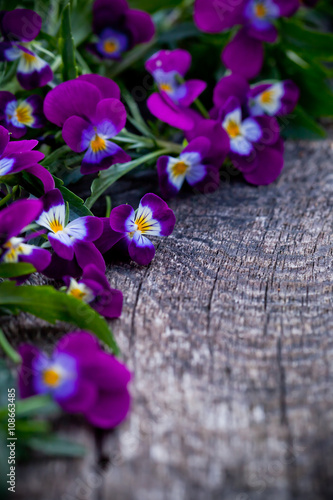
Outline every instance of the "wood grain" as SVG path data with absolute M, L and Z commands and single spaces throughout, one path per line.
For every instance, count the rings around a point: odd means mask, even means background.
M 232 175 L 213 196 L 184 195 L 170 203 L 178 218 L 174 235 L 158 242 L 156 257 L 149 267 L 143 269 L 131 263 L 114 263 L 108 270 L 109 283 L 123 291 L 125 299 L 123 316 L 112 324 L 126 360 L 135 375 L 132 385 L 133 405 L 131 416 L 116 434 L 105 438 L 101 457 L 96 455 L 93 435 L 82 425 L 71 429 L 70 434 L 88 445 L 89 453 L 84 461 L 62 460 L 32 462 L 20 468 L 17 498 L 29 500 L 218 500 L 326 500 L 333 498 L 333 325 L 332 296 L 333 148 L 331 140 L 310 143 L 287 143 L 285 170 L 279 180 L 269 187 L 252 187 Z M 140 193 L 148 190 L 143 178 L 135 181 L 130 201 L 138 201 Z M 40 325 L 37 337 L 41 342 L 45 330 L 49 343 L 54 331 Z M 115 205 L 126 200 L 117 186 L 112 195 Z M 32 339 L 34 333 L 15 324 L 17 330 Z M 13 331 L 15 323 L 9 322 L 7 332 Z M 111 459 L 107 467 L 105 456 Z

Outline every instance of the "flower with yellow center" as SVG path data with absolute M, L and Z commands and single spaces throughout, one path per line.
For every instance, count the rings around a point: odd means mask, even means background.
M 95 154 L 105 150 L 106 148 L 106 140 L 96 133 L 90 143 L 90 146 L 92 150 Z
M 53 388 L 59 386 L 61 379 L 61 375 L 55 368 L 51 367 L 46 369 L 42 372 L 42 377 L 44 384 Z
M 108 54 L 112 54 L 118 51 L 119 49 L 119 43 L 114 39 L 108 39 L 104 41 L 103 46 L 103 50 Z
M 84 284 L 85 283 L 81 283 L 77 282 L 73 277 L 72 279 L 71 277 L 69 286 L 66 293 L 76 298 L 76 299 L 81 300 L 86 303 L 89 303 L 93 301 L 95 297 L 94 294 L 91 289 Z
M 262 19 L 266 17 L 267 13 L 267 9 L 264 3 L 263 2 L 260 2 L 256 3 L 254 8 L 256 17 L 257 17 L 260 19 Z
M 236 121 L 230 120 L 227 124 L 225 128 L 228 134 L 231 139 L 234 139 L 240 135 L 241 135 L 240 126 Z

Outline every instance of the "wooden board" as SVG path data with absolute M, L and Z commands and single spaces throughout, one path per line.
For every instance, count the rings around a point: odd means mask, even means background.
M 71 437 L 87 444 L 89 451 L 85 460 L 34 461 L 21 468 L 18 474 L 18 498 L 28 500 L 79 500 L 83 499 L 128 500 L 326 500 L 333 498 L 333 282 L 332 267 L 333 177 L 333 151 L 332 140 L 316 143 L 287 143 L 285 170 L 279 180 L 269 187 L 251 187 L 233 176 L 212 196 L 185 195 L 171 203 L 178 220 L 173 236 L 158 242 L 155 260 L 146 269 L 129 263 L 116 263 L 107 271 L 111 284 L 124 292 L 125 302 L 122 318 L 112 323 L 127 363 L 135 374 L 132 385 L 133 405 L 131 416 L 116 434 L 106 438 L 98 460 L 106 466 L 105 456 L 111 459 L 104 471 L 98 467 L 93 436 L 84 425 L 63 428 Z M 139 191 L 151 188 L 137 180 L 130 197 L 139 200 Z M 115 187 L 113 201 L 117 204 L 129 200 Z M 43 326 L 37 335 L 41 342 L 41 330 L 52 339 L 52 330 Z M 14 329 L 12 321 L 6 331 Z M 33 339 L 31 323 L 29 335 Z

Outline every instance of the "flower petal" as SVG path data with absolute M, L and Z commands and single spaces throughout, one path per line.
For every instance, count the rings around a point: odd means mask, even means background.
M 75 256 L 79 265 L 83 270 L 85 267 L 93 262 L 98 268 L 105 272 L 105 262 L 101 254 L 94 244 L 95 243 L 83 241 L 75 241 L 74 248 Z
M 112 210 L 110 216 L 110 225 L 112 229 L 117 232 L 125 234 L 125 233 L 133 231 L 134 226 L 135 214 L 134 209 L 129 205 L 120 205 Z
M 233 74 L 222 78 L 217 84 L 214 89 L 214 94 L 213 98 L 214 106 L 218 108 L 223 107 L 231 96 L 236 97 L 242 105 L 245 103 L 248 93 L 250 89 L 249 85 L 247 81 L 242 75 L 237 74 Z
M 111 166 L 115 164 L 122 163 L 126 163 L 131 161 L 131 157 L 119 146 L 108 140 L 105 140 L 105 149 L 94 153 L 90 147 L 84 156 L 80 170 L 82 174 L 89 174 L 103 170 L 107 169 Z
M 97 389 L 93 383 L 88 380 L 79 378 L 78 377 L 74 394 L 68 397 L 64 398 L 59 397 L 55 397 L 55 399 L 58 403 L 66 412 L 73 413 L 84 413 L 96 404 L 97 398 L 98 396 Z
M 230 0 L 196 0 L 194 8 L 194 19 L 195 23 L 200 30 L 210 33 L 218 33 L 232 27 L 237 24 L 240 24 L 246 0 L 240 0 L 236 2 L 230 2 Z
M 36 164 L 26 169 L 26 173 L 27 172 L 33 175 L 39 179 L 42 183 L 44 188 L 45 193 L 55 188 L 55 184 L 53 176 L 50 173 L 46 168 L 41 165 L 37 164 Z
M 10 41 L 15 39 L 27 42 L 34 40 L 38 35 L 41 29 L 42 23 L 42 18 L 35 11 L 28 9 L 16 9 L 6 12 L 4 15 L 1 22 L 1 30 L 6 37 L 10 37 Z
M 51 233 L 48 234 L 48 238 L 54 251 L 62 258 L 66 260 L 72 260 L 74 256 L 73 242 L 69 236 L 63 231 L 59 231 L 55 234 Z
M 156 220 L 160 223 L 160 236 L 169 236 L 173 231 L 176 221 L 174 213 L 168 206 L 166 202 L 164 201 L 158 196 L 152 193 L 148 193 L 141 199 L 137 215 L 138 218 L 139 213 L 142 208 L 147 207 L 151 210 L 152 214 L 152 218 Z
M 155 27 L 151 17 L 148 13 L 138 10 L 130 9 L 126 11 L 124 25 L 124 30 L 130 33 L 131 37 L 131 48 L 138 44 L 145 43 L 149 42 L 153 37 L 155 33 Z
M 119 25 L 122 20 L 124 15 L 129 8 L 126 0 L 96 0 L 93 5 L 93 32 L 98 34 L 105 28 Z
M 53 73 L 49 65 L 42 59 L 38 56 L 34 54 L 34 59 L 26 61 L 25 55 L 21 56 L 18 66 L 17 71 L 17 78 L 20 84 L 24 89 L 29 90 L 45 86 L 51 81 L 53 77 Z
M 97 217 L 91 216 L 84 216 L 86 217 L 81 217 L 74 220 L 67 225 L 65 230 L 68 235 L 75 241 L 79 240 L 84 241 L 93 241 L 100 237 L 102 233 L 103 228 L 103 224 L 101 220 Z
M 185 50 L 181 49 L 176 49 L 172 51 L 168 50 L 161 50 L 154 54 L 151 58 L 146 61 L 145 66 L 146 70 L 152 74 L 157 70 L 163 70 L 164 73 L 175 72 L 182 76 L 186 74 L 190 67 L 192 58 L 189 52 Z
M 100 391 L 96 402 L 89 411 L 85 412 L 85 416 L 89 422 L 93 425 L 101 428 L 110 429 L 120 424 L 125 418 L 129 411 L 130 405 L 130 396 L 127 390 L 123 391 L 115 392 L 104 391 Z
M 262 42 L 254 39 L 248 35 L 245 29 L 241 29 L 232 40 L 225 48 L 222 55 L 222 60 L 226 67 L 230 69 L 233 72 L 241 75 L 248 79 L 254 78 L 260 71 L 262 67 L 264 56 L 264 50 Z
M 3 154 L 6 149 L 9 142 L 10 136 L 8 130 L 2 126 L 0 126 L 0 156 Z
M 42 271 L 50 264 L 51 260 L 51 255 L 49 251 L 35 246 L 31 246 L 31 250 L 29 254 L 24 254 L 19 256 L 19 261 L 23 262 L 27 262 L 32 264 L 38 272 Z M 24 245 L 27 246 L 29 245 Z
M 103 254 L 110 250 L 122 237 L 123 239 L 123 234 L 115 231 L 111 228 L 109 216 L 104 218 L 100 218 L 103 224 L 103 230 L 101 235 L 98 239 L 94 241 L 96 248 Z
M 282 138 L 275 146 L 266 146 L 262 151 L 258 150 L 257 153 L 258 163 L 257 168 L 249 172 L 243 174 L 246 181 L 252 184 L 259 185 L 267 185 L 275 181 L 282 171 L 284 163 L 282 142 Z
M 147 105 L 149 110 L 155 117 L 168 124 L 174 127 L 178 128 L 182 130 L 191 130 L 194 126 L 194 121 L 191 114 L 187 110 L 186 108 L 182 109 L 182 108 L 171 107 L 162 96 L 158 93 L 154 93 L 149 97 L 147 101 Z
M 85 74 L 78 76 L 78 80 L 86 81 L 99 89 L 102 99 L 114 98 L 119 100 L 121 96 L 120 89 L 118 85 L 114 81 L 109 78 L 96 74 Z
M 22 363 L 19 369 L 19 376 L 18 381 L 20 396 L 22 398 L 26 398 L 31 396 L 36 395 L 36 391 L 34 381 L 35 373 L 33 369 L 34 362 L 40 355 L 40 351 L 34 346 L 28 344 L 24 344 L 19 347 L 18 351 L 22 359 Z
M 38 217 L 43 207 L 41 200 L 17 200 L 9 206 L 1 210 L 0 215 L 0 241 L 6 241 L 12 237 L 18 235 L 22 230 L 24 228 Z
M 106 138 L 112 138 L 117 134 L 125 127 L 127 118 L 125 106 L 117 99 L 102 99 L 98 104 L 96 109 L 96 113 L 92 121 L 94 125 L 98 128 L 98 132 L 103 133 Z
M 85 139 L 84 132 L 90 130 L 92 127 L 90 123 L 84 119 L 78 116 L 70 116 L 65 122 L 63 126 L 62 133 L 63 138 L 66 143 L 73 151 L 78 153 L 82 152 L 87 149 L 89 145 L 88 141 Z
M 131 259 L 140 265 L 147 265 L 151 262 L 154 257 L 155 253 L 155 248 L 149 239 L 142 235 L 136 232 L 133 237 L 130 243 L 128 248 Z

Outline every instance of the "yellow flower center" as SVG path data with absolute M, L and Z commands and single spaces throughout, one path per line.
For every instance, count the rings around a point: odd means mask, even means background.
M 166 83 L 161 83 L 160 85 L 160 89 L 165 92 L 168 93 L 170 93 L 172 90 L 172 86 L 170 84 Z
M 80 300 L 83 300 L 86 295 L 87 295 L 85 291 L 81 290 L 78 288 L 74 288 L 69 291 L 69 294 L 76 298 Z
M 32 109 L 30 105 L 27 103 L 22 103 L 17 106 L 16 111 L 16 117 L 18 122 L 24 125 L 30 125 L 33 121 L 32 113 Z
M 33 55 L 29 53 L 25 52 L 23 52 L 23 57 L 25 61 L 29 64 L 33 63 L 36 59 L 36 56 Z
M 177 176 L 184 175 L 188 169 L 188 165 L 183 161 L 179 161 L 174 165 L 172 167 L 172 172 L 174 176 Z
M 97 134 L 96 134 L 94 138 L 90 143 L 93 153 L 97 153 L 106 149 L 106 141 Z
M 52 368 L 47 368 L 49 369 L 44 370 L 43 375 L 43 380 L 45 384 L 52 387 L 57 387 L 55 386 L 59 385 L 60 379 L 61 378 L 59 374 L 56 370 Z
M 152 225 L 149 220 L 146 216 L 142 215 L 139 219 L 135 220 L 135 223 L 137 227 L 137 231 L 139 231 L 142 233 L 144 233 L 150 229 Z M 130 235 L 132 234 L 130 233 L 129 233 Z
M 231 120 L 230 120 L 227 125 L 226 130 L 230 138 L 233 139 L 241 135 L 240 128 L 238 124 L 235 121 Z
M 267 90 L 262 93 L 260 98 L 262 102 L 262 103 L 266 104 L 270 104 L 273 100 L 273 94 L 272 90 Z
M 63 230 L 63 227 L 61 223 L 57 220 L 54 220 L 50 222 L 50 227 L 53 232 L 56 233 Z
M 8 249 L 4 256 L 4 262 L 9 262 L 13 263 L 14 262 L 18 262 L 18 256 L 23 253 L 23 250 L 21 246 L 13 244 L 13 242 L 9 240 L 3 246 L 3 248 Z
M 261 2 L 258 2 L 255 6 L 255 15 L 259 18 L 261 19 L 265 17 L 267 13 L 267 9 L 265 5 Z
M 118 43 L 114 40 L 111 39 L 107 40 L 106 40 L 103 45 L 103 49 L 106 53 L 111 54 L 117 51 L 119 47 Z

